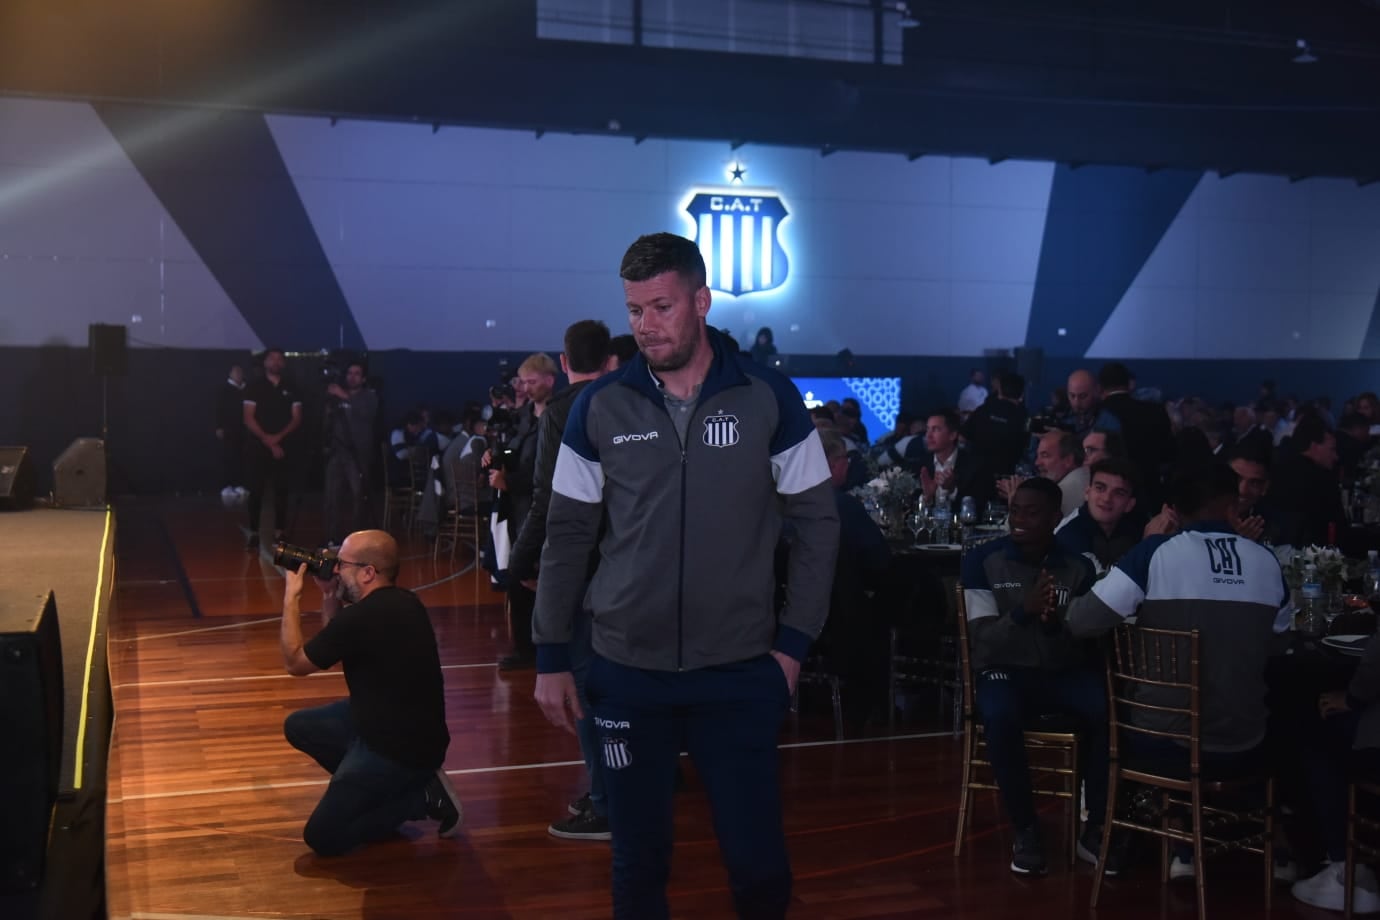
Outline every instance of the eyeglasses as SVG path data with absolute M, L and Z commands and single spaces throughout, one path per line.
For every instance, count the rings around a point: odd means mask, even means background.
M 348 566 L 367 567 L 373 565 L 370 563 L 349 561 L 337 558 L 336 562 L 337 566 Z

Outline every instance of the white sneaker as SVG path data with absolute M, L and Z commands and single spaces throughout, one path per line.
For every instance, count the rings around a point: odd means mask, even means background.
M 1176 855 L 1172 859 L 1169 868 L 1169 876 L 1170 880 L 1192 879 L 1196 874 L 1194 864 L 1192 860 L 1185 861 Z
M 1296 882 L 1291 889 L 1293 896 L 1304 903 L 1329 910 L 1343 911 L 1345 898 L 1344 864 L 1340 862 L 1331 862 L 1311 878 Z M 1380 913 L 1380 895 L 1377 891 L 1377 881 L 1373 872 L 1368 866 L 1358 866 L 1356 870 L 1353 903 L 1353 911 L 1357 914 Z

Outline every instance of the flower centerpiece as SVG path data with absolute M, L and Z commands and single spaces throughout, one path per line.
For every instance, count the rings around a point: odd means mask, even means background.
M 1296 589 L 1301 586 L 1308 566 L 1315 566 L 1324 592 L 1331 594 L 1340 593 L 1346 580 L 1353 575 L 1347 561 L 1338 548 L 1311 545 L 1301 548 L 1286 546 L 1276 547 L 1275 551 L 1290 587 Z
M 906 470 L 894 466 L 887 468 L 863 485 L 851 490 L 851 494 L 859 498 L 865 508 L 883 531 L 896 534 L 904 533 L 907 513 L 912 510 L 911 503 L 920 486 L 915 476 Z

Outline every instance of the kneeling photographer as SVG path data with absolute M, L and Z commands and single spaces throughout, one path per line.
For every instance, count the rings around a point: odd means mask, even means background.
M 500 438 L 497 446 L 485 453 L 484 464 L 488 469 L 489 485 L 497 492 L 498 518 L 506 524 L 506 537 L 510 546 L 515 543 L 532 504 L 538 438 L 537 423 L 553 393 L 557 369 L 554 361 L 546 353 L 535 353 L 527 358 L 518 369 L 518 378 L 528 400 L 515 414 L 515 422 L 509 435 Z M 498 668 L 504 671 L 532 669 L 535 665 L 535 650 L 531 636 L 535 593 L 515 578 L 507 578 L 509 626 L 513 645 L 511 653 L 498 660 Z
M 280 543 L 275 548 L 274 561 L 286 570 L 280 641 L 287 672 L 300 677 L 343 663 L 349 698 L 292 713 L 283 723 L 287 742 L 315 759 L 332 777 L 323 796 L 305 825 L 302 839 L 320 856 L 342 855 L 360 845 L 394 837 L 401 823 L 428 818 L 439 821 L 438 835 L 448 838 L 459 831 L 460 801 L 441 767 L 449 742 L 438 648 L 428 612 L 416 595 L 395 585 L 399 564 L 397 542 L 385 531 L 371 530 L 349 534 L 338 553 L 316 552 Z M 300 599 L 309 572 L 322 592 L 322 629 L 303 644 Z

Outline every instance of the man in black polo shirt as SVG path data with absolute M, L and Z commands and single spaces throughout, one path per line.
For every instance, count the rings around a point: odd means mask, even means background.
M 1106 806 L 1107 760 L 1107 709 L 1103 679 L 1084 643 L 1076 642 L 1063 631 L 1061 613 L 1071 598 L 1086 593 L 1094 582 L 1093 566 L 1084 558 L 1059 547 L 1053 531 L 1060 518 L 1060 487 L 1046 478 L 1025 479 L 1010 497 L 1010 535 L 982 545 L 963 556 L 961 577 L 970 636 L 975 702 L 983 721 L 992 769 L 1015 834 L 1010 871 L 1023 875 L 1041 875 L 1048 869 L 1035 809 L 1023 735 L 1030 719 L 1043 714 L 1062 713 L 1077 722 L 1079 735 L 1079 774 L 1086 784 L 1088 820 L 1076 846 L 1080 859 L 1096 864 Z
M 258 550 L 260 515 L 265 486 L 271 484 L 274 490 L 274 514 L 275 542 L 284 538 L 286 527 L 288 491 L 292 469 L 288 452 L 290 445 L 289 436 L 301 426 L 302 404 L 299 396 L 284 376 L 286 360 L 282 350 L 270 347 L 264 355 L 263 374 L 246 388 L 243 405 L 244 426 L 247 431 L 246 474 L 249 491 L 247 507 L 249 518 L 248 550 Z
M 320 856 L 340 855 L 362 844 L 389 838 L 403 822 L 425 818 L 438 819 L 440 837 L 457 834 L 461 817 L 459 799 L 441 767 L 449 743 L 438 649 L 428 613 L 416 595 L 395 585 L 398 568 L 398 544 L 387 532 L 374 530 L 351 533 L 340 549 L 336 577 L 321 582 L 323 629 L 303 645 L 299 604 L 306 577 L 306 566 L 286 573 L 280 644 L 288 672 L 299 677 L 342 663 L 349 692 L 348 699 L 292 713 L 283 723 L 288 743 L 314 758 L 333 777 L 303 830 L 304 841 Z

